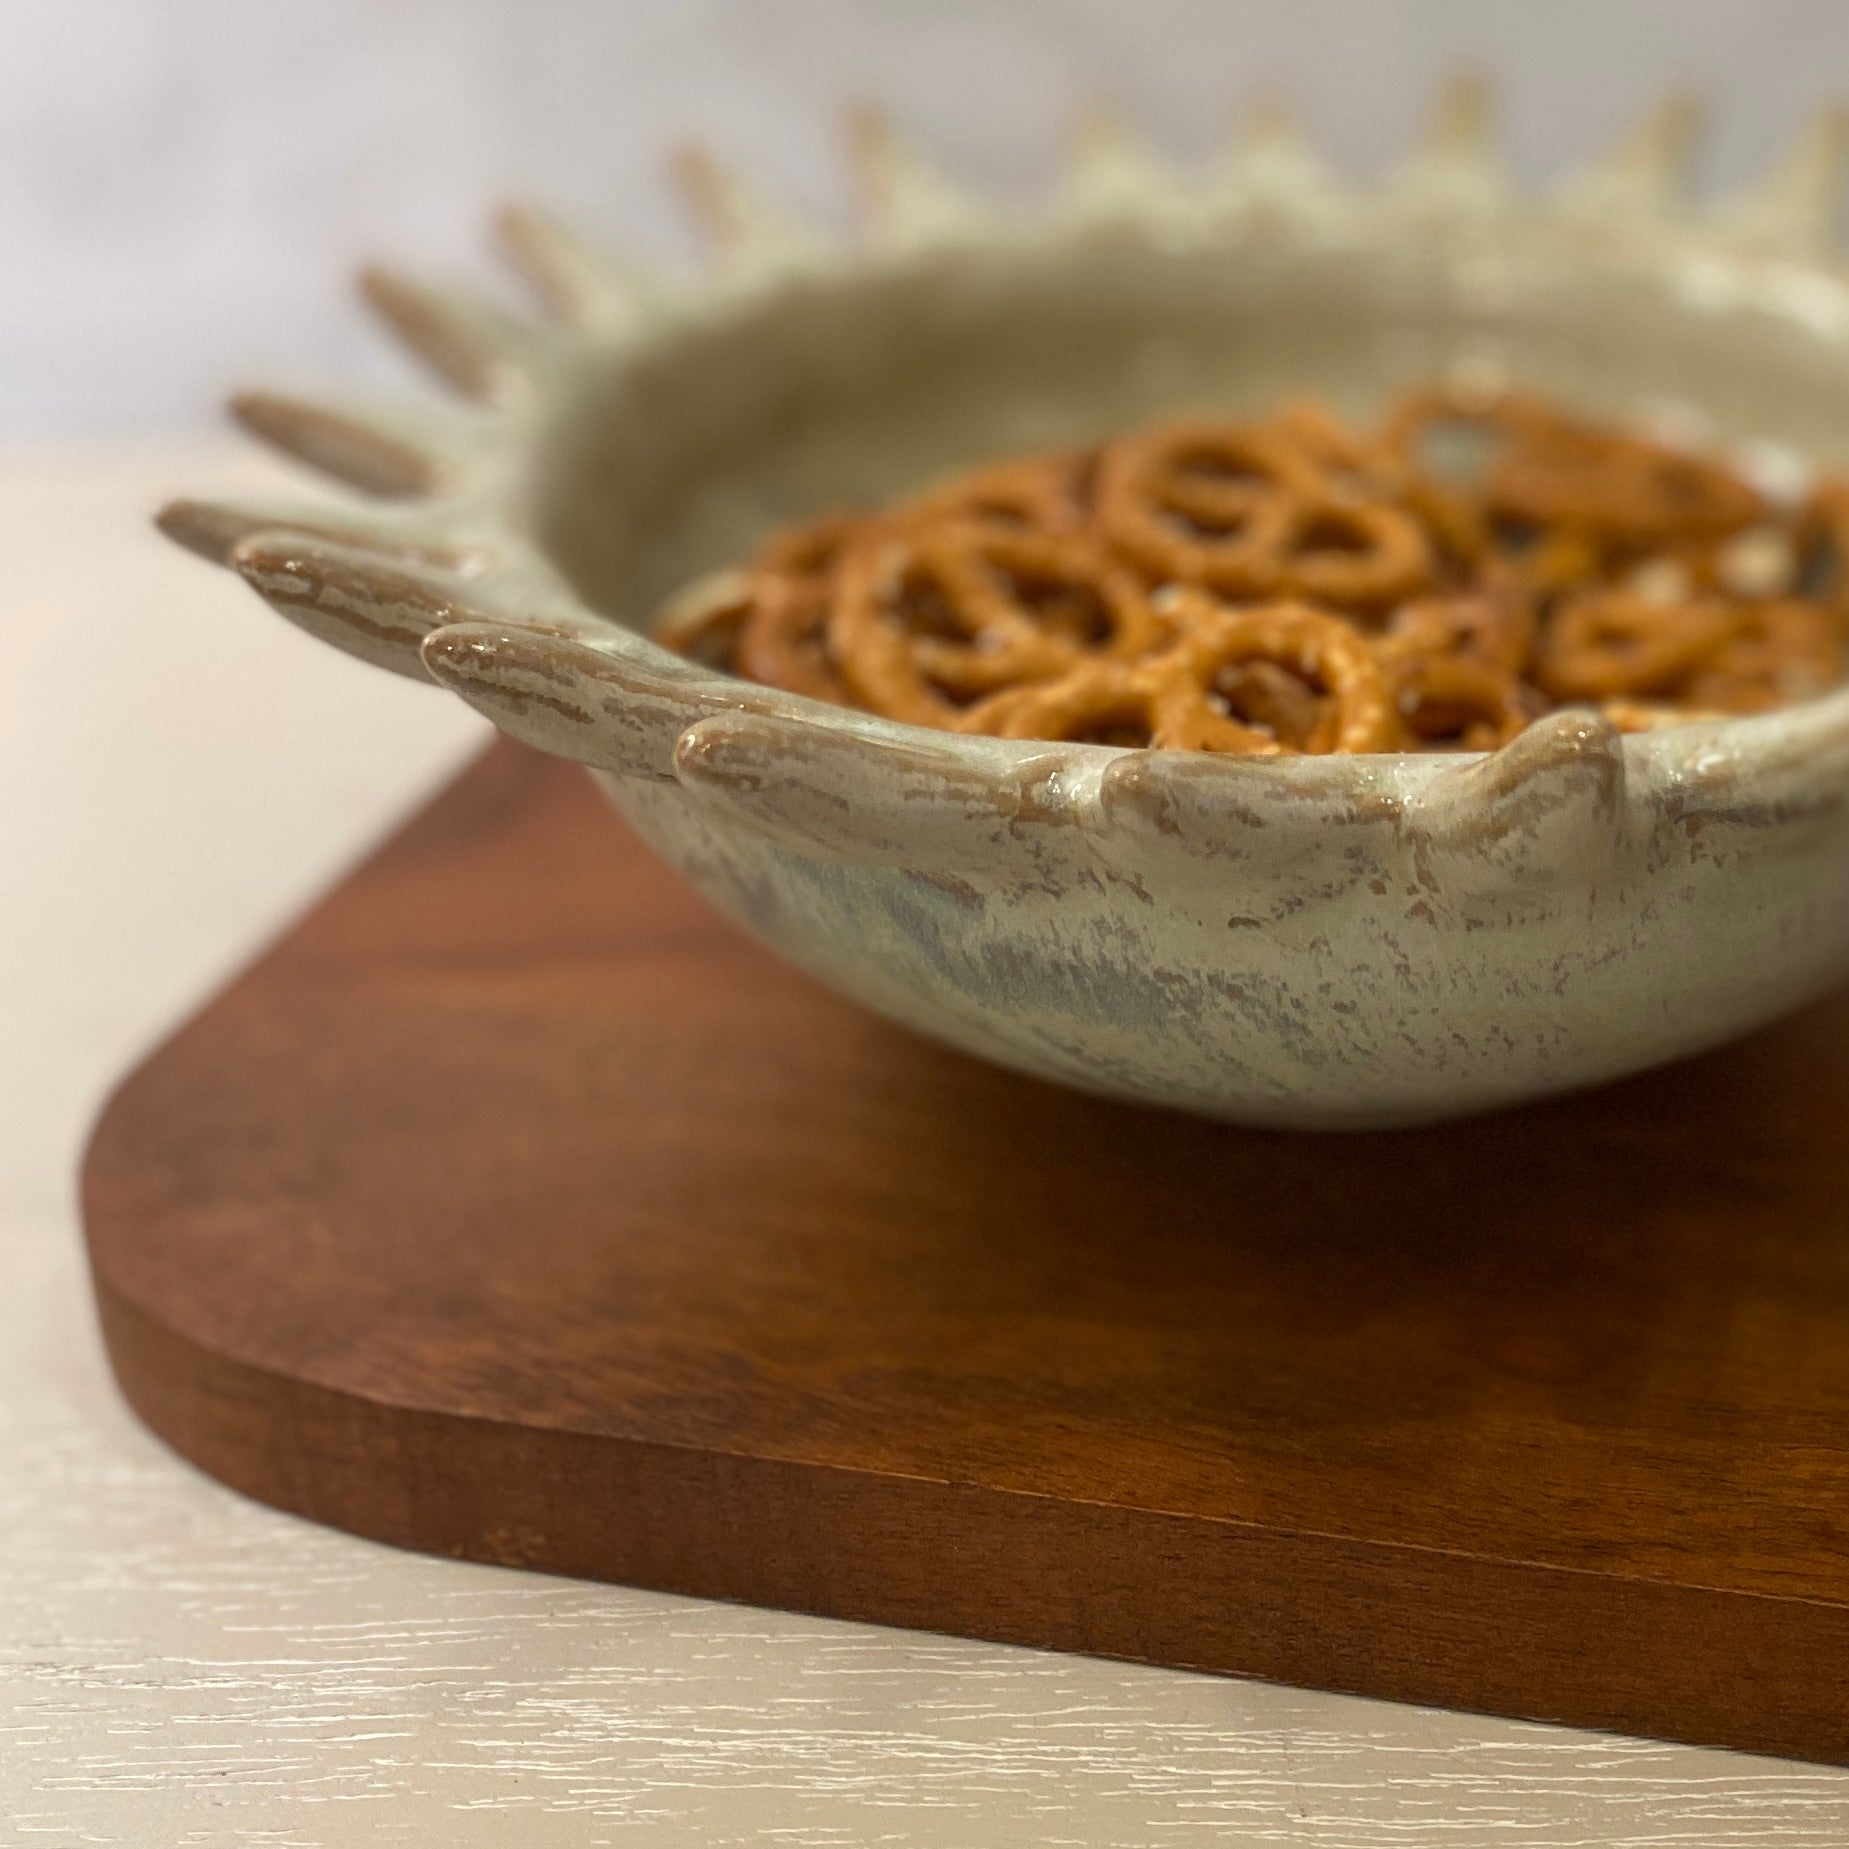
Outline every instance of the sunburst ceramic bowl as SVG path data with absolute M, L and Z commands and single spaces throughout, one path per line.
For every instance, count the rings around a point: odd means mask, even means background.
M 472 403 L 460 411 L 385 412 L 250 393 L 236 408 L 260 436 L 377 499 L 364 509 L 176 504 L 162 518 L 173 537 L 236 568 L 275 608 L 341 649 L 456 692 L 517 738 L 588 765 L 636 828 L 701 891 L 796 963 L 876 1010 L 987 1058 L 1089 1089 L 1265 1125 L 1365 1126 L 1438 1119 L 1607 1079 L 1739 1034 L 1825 988 L 1849 968 L 1849 691 L 1777 715 L 1620 739 L 1601 718 L 1558 713 L 1492 756 L 1253 760 L 941 736 L 737 682 L 662 651 L 637 632 L 664 593 L 739 552 L 765 525 L 841 502 L 873 502 L 980 455 L 1078 440 L 1180 405 L 1244 406 L 1308 388 L 1359 411 L 1394 387 L 1461 367 L 1497 372 L 1624 414 L 1698 416 L 1717 441 L 1754 441 L 1760 467 L 1842 451 L 1849 436 L 1849 282 L 1826 248 L 1843 127 L 1826 121 L 1753 194 L 1696 217 L 1679 198 L 1687 111 L 1659 111 L 1600 166 L 1543 200 L 1516 197 L 1501 179 L 1477 89 L 1450 92 L 1424 148 L 1378 190 L 1342 186 L 1274 111 L 1210 179 L 1184 183 L 1121 132 L 1093 132 L 1062 201 L 1018 217 L 971 204 L 866 119 L 852 139 L 868 230 L 850 251 L 792 224 L 702 154 L 682 167 L 718 262 L 697 280 L 632 269 L 531 211 L 503 217 L 504 242 L 551 312 L 543 328 L 386 273 L 366 285 L 383 317 Z

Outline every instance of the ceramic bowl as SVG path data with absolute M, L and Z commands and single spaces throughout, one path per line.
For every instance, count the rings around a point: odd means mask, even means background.
M 388 272 L 366 279 L 375 308 L 466 400 L 460 409 L 393 411 L 251 393 L 236 402 L 244 423 L 301 460 L 376 497 L 369 507 L 173 505 L 162 522 L 175 538 L 234 567 L 278 610 L 343 650 L 454 691 L 515 737 L 588 766 L 638 831 L 703 893 L 795 963 L 877 1011 L 991 1060 L 1091 1090 L 1267 1126 L 1383 1126 L 1476 1111 L 1611 1078 L 1737 1035 L 1821 991 L 1849 968 L 1849 692 L 1770 716 L 1623 738 L 1593 715 L 1557 713 L 1494 755 L 1252 760 L 941 736 L 738 682 L 661 651 L 637 631 L 666 592 L 738 554 L 766 525 L 837 503 L 877 501 L 978 456 L 1083 439 L 1175 406 L 1250 406 L 1307 388 L 1359 412 L 1399 385 L 1463 369 L 1517 379 L 1626 416 L 1679 417 L 1773 475 L 1841 447 L 1849 426 L 1849 283 L 1826 249 L 1843 125 L 1824 122 L 1756 190 L 1697 216 L 1680 198 L 1688 111 L 1667 106 L 1590 172 L 1538 199 L 1504 184 L 1478 88 L 1450 91 L 1424 147 L 1380 187 L 1343 185 L 1273 110 L 1219 172 L 1184 181 L 1119 129 L 1094 128 L 1058 203 L 1016 215 L 971 202 L 865 117 L 851 138 L 867 224 L 848 248 L 790 221 L 701 152 L 680 166 L 717 258 L 698 278 L 634 268 L 531 210 L 503 216 L 502 239 L 550 312 L 543 326 Z

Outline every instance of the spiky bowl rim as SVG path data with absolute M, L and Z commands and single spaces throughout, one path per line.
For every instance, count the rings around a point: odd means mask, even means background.
M 1129 232 L 1160 244 L 1248 235 L 1256 224 L 1316 236 L 1404 234 L 1466 240 L 1489 229 L 1541 248 L 1550 262 L 1615 261 L 1681 279 L 1849 341 L 1849 279 L 1833 258 L 1830 232 L 1849 119 L 1826 111 L 1762 183 L 1703 215 L 1683 209 L 1678 189 L 1695 122 L 1686 99 L 1670 99 L 1596 165 L 1541 202 L 1516 194 L 1494 155 L 1485 88 L 1464 79 L 1445 92 L 1423 146 L 1378 190 L 1342 185 L 1275 104 L 1262 111 L 1233 158 L 1188 186 L 1112 119 L 1093 120 L 1058 209 L 1023 220 L 981 206 L 920 161 L 876 114 L 858 113 L 848 141 L 868 220 L 862 244 L 839 250 L 770 204 L 702 148 L 683 151 L 675 170 L 718 259 L 713 277 L 670 276 L 617 259 L 548 215 L 520 206 L 499 216 L 500 242 L 552 315 L 544 328 L 382 267 L 364 274 L 364 295 L 388 326 L 469 402 L 464 408 L 353 406 L 250 391 L 232 401 L 241 423 L 288 454 L 378 499 L 370 512 L 176 501 L 160 517 L 172 538 L 237 570 L 273 606 L 332 644 L 400 673 L 437 678 L 518 737 L 618 774 L 729 782 L 826 732 L 853 757 L 893 753 L 912 773 L 995 786 L 1018 804 L 1023 785 L 1065 772 L 1098 802 L 1115 790 L 1185 787 L 1195 808 L 1241 801 L 1256 777 L 1326 802 L 1407 798 L 1447 814 L 1486 800 L 1482 791 L 1602 760 L 1641 797 L 1686 784 L 1773 815 L 1840 776 L 1849 752 L 1849 690 L 1759 717 L 1619 738 L 1607 721 L 1576 711 L 1553 714 L 1502 751 L 1487 783 L 1469 756 L 1267 760 L 1259 767 L 1099 746 L 1003 741 L 932 732 L 748 684 L 681 659 L 593 610 L 512 515 L 521 459 L 584 363 L 615 348 L 662 352 L 690 329 L 756 310 L 781 295 L 1019 243 Z

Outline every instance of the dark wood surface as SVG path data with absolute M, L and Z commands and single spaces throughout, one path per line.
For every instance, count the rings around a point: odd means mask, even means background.
M 835 999 L 745 941 L 650 859 L 577 770 L 499 746 L 126 1081 L 100 1124 L 84 1175 L 88 1233 L 103 1327 L 123 1390 L 154 1430 L 221 1479 L 276 1505 L 405 1546 L 752 1602 L 1849 1763 L 1849 997 L 1703 1061 L 1547 1107 L 1434 1131 L 1327 1140 L 1249 1133 L 1081 1098 L 931 1048 Z

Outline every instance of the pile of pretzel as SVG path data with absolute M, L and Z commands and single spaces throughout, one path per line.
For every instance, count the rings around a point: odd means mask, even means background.
M 1779 503 L 1721 462 L 1632 430 L 1595 424 L 1530 395 L 1427 390 L 1400 399 L 1373 432 L 1356 432 L 1315 401 L 1293 400 L 1259 420 L 1183 419 L 1136 430 L 1095 448 L 976 467 L 881 512 L 836 514 L 777 532 L 744 567 L 702 580 L 664 610 L 655 633 L 668 646 L 759 682 L 928 727 L 1003 736 L 1261 754 L 1494 748 L 1558 706 L 1593 706 L 1627 730 L 1769 709 L 1817 693 L 1838 680 L 1849 622 L 1849 484 L 1828 481 Z

